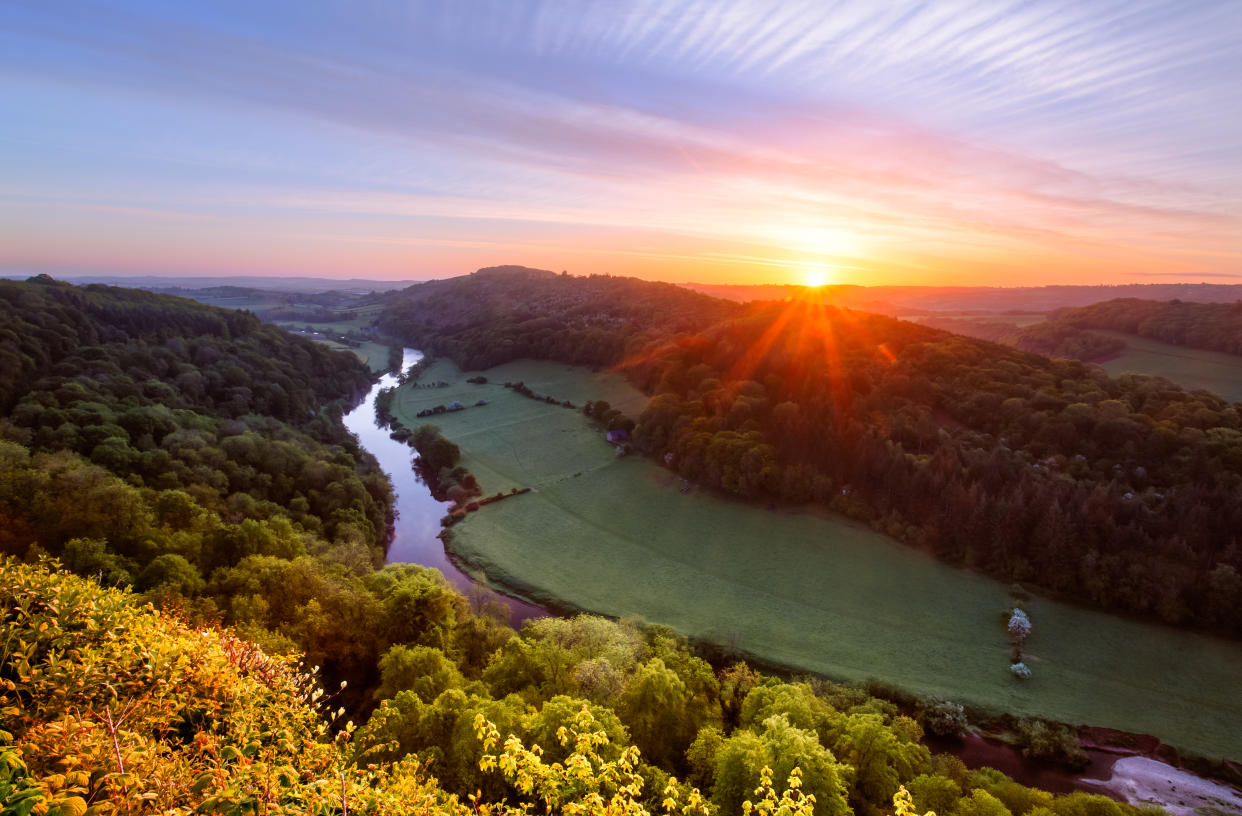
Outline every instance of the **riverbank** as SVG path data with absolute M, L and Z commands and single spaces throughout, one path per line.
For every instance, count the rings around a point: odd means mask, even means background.
M 375 414 L 375 401 L 380 390 L 398 386 L 398 376 L 387 371 L 379 377 L 362 401 L 342 418 L 345 427 L 358 437 L 360 444 L 373 455 L 389 478 L 394 490 L 394 523 L 387 549 L 387 562 L 392 563 L 413 563 L 438 569 L 460 591 L 471 599 L 481 594 L 477 580 L 456 566 L 438 536 L 441 531 L 441 520 L 449 511 L 450 503 L 437 500 L 414 466 L 414 452 L 407 444 L 391 439 L 388 429 L 378 425 Z M 519 627 L 527 619 L 546 615 L 541 608 L 492 590 L 494 596 L 509 608 L 512 625 Z M 421 360 L 423 355 L 415 349 L 406 348 L 403 353 L 402 372 Z
M 1133 805 L 1147 804 L 1159 806 L 1173 816 L 1242 816 L 1242 792 L 1226 785 L 1205 779 L 1151 758 L 1139 756 L 1118 758 L 1112 765 L 1110 775 L 1104 780 L 1087 780 L 1088 789 L 1114 796 Z

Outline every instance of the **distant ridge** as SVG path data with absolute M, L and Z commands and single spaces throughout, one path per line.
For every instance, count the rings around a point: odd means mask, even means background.
M 901 315 L 929 311 L 935 312 L 946 311 L 1019 311 L 1042 312 L 1058 308 L 1087 306 L 1101 301 L 1123 298 L 1166 301 L 1171 300 L 1205 303 L 1231 303 L 1242 299 L 1242 284 L 1176 283 L 1172 284 L 1143 284 L 1023 287 L 1006 288 L 996 287 L 867 286 L 847 285 L 822 287 L 823 295 L 838 305 L 881 313 Z M 742 302 L 782 299 L 804 290 L 803 286 L 785 285 L 734 285 L 686 283 L 681 285 L 692 290 L 717 297 Z
M 228 286 L 252 289 L 287 292 L 301 292 L 356 291 L 364 293 L 402 289 L 420 282 L 416 280 L 376 280 L 360 278 L 338 279 L 310 277 L 256 276 L 132 276 L 55 274 L 54 279 L 78 285 L 96 283 L 123 287 L 165 291 L 172 290 L 197 290 Z M 28 274 L 14 273 L 0 275 L 4 279 L 23 280 L 38 274 L 33 272 Z

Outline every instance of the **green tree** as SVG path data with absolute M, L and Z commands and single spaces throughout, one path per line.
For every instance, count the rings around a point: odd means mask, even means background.
M 440 650 L 433 647 L 420 646 L 394 645 L 386 651 L 380 659 L 380 685 L 374 693 L 375 698 L 380 700 L 394 697 L 399 691 L 411 691 L 424 701 L 433 701 L 445 691 L 463 686 L 465 680 L 456 666 Z
M 822 746 L 814 732 L 792 726 L 784 715 L 776 715 L 765 720 L 759 733 L 749 729 L 740 729 L 728 738 L 716 753 L 715 786 L 711 799 L 723 812 L 737 813 L 748 795 L 759 783 L 764 769 L 769 768 L 776 777 L 787 777 L 796 768 L 801 769 L 807 780 L 802 789 L 814 798 L 814 813 L 818 816 L 842 816 L 849 812 L 845 780 L 849 773 L 848 767 L 837 762 L 832 753 Z
M 662 767 L 678 767 L 682 765 L 684 752 L 696 735 L 700 723 L 694 721 L 687 709 L 689 696 L 686 685 L 677 674 L 665 666 L 663 660 L 655 658 L 639 666 L 622 693 L 617 710 L 622 719 L 628 726 L 634 742 L 649 760 Z
M 907 782 L 905 787 L 913 799 L 913 804 L 921 811 L 931 811 L 946 816 L 951 813 L 963 794 L 961 786 L 951 779 L 937 774 L 920 774 Z
M 205 582 L 196 567 L 179 554 L 173 553 L 166 553 L 156 557 L 141 571 L 135 583 L 136 589 L 145 590 L 165 588 L 173 590 L 188 598 L 198 596 L 205 589 Z
M 922 731 L 915 721 L 901 715 L 888 724 L 881 714 L 850 714 L 847 719 L 841 736 L 833 746 L 834 751 L 854 769 L 850 798 L 856 812 L 880 807 L 890 801 L 902 782 L 911 779 L 928 767 L 930 752 L 921 742 Z
M 976 789 L 968 795 L 961 798 L 954 809 L 955 816 L 1014 816 L 1007 807 L 997 798 L 983 789 Z

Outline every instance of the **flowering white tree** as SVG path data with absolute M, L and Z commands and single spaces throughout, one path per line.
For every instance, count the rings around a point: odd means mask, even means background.
M 1010 616 L 1008 623 L 1008 631 L 1011 637 L 1020 644 L 1026 640 L 1030 633 L 1031 629 L 1031 621 L 1024 611 L 1018 608 L 1014 608 Z

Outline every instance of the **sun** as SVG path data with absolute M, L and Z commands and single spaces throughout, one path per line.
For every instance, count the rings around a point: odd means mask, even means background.
M 824 286 L 827 282 L 827 276 L 823 270 L 812 270 L 805 273 L 804 278 L 804 285 L 808 287 L 815 288 Z

